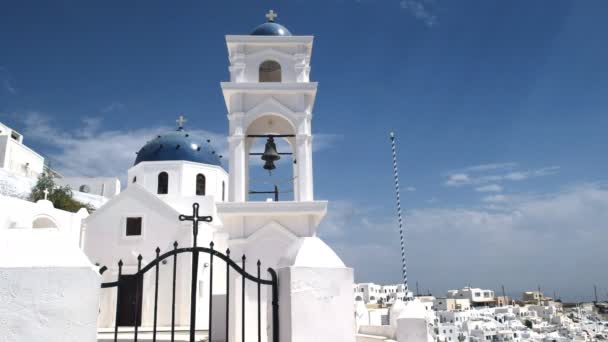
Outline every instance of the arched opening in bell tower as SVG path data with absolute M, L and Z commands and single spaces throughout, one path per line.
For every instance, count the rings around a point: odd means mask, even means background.
M 295 142 L 295 129 L 288 119 L 281 115 L 275 114 L 266 114 L 254 120 L 247 128 L 246 152 L 249 157 L 247 163 L 246 188 L 248 201 L 293 201 L 296 196 L 297 188 L 295 180 L 297 172 L 294 146 Z M 270 161 L 262 159 L 268 157 L 269 150 L 278 159 Z M 269 164 L 273 166 L 271 170 Z
M 277 62 L 273 60 L 266 60 L 260 64 L 259 69 L 259 82 L 281 82 L 281 65 Z

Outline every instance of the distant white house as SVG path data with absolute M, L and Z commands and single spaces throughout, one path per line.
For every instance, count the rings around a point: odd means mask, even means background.
M 447 290 L 447 298 L 456 299 L 469 299 L 472 306 L 493 306 L 495 302 L 495 294 L 493 290 L 477 288 L 466 287 L 456 290 Z
M 366 304 L 388 303 L 389 304 L 398 299 L 403 301 L 408 296 L 414 296 L 410 291 L 406 296 L 405 287 L 403 284 L 389 285 L 380 285 L 373 283 L 359 283 L 354 285 L 354 299 L 357 301 L 362 301 Z
M 119 194 L 121 189 L 120 181 L 114 177 L 63 177 L 57 179 L 56 183 L 60 185 L 67 186 L 74 192 L 96 195 L 109 199 Z
M 449 311 L 468 310 L 471 306 L 471 302 L 469 298 L 448 298 L 445 297 L 441 298 L 436 298 L 434 301 L 434 306 L 435 310 L 442 311 Z

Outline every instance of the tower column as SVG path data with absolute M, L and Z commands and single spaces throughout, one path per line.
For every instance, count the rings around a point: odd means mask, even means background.
M 243 135 L 229 136 L 228 139 L 230 152 L 229 173 L 229 179 L 230 183 L 229 190 L 229 202 L 242 202 L 246 201 L 246 174 L 247 170 L 246 155 L 246 143 Z
M 314 201 L 313 186 L 312 157 L 312 136 L 300 134 L 296 136 L 296 152 L 297 174 L 297 181 L 298 187 L 297 200 L 302 201 Z

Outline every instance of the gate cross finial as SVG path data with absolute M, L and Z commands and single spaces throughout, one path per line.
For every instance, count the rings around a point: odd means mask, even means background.
M 179 217 L 178 217 L 180 221 L 192 221 L 193 223 L 193 227 L 194 245 L 196 248 L 196 238 L 198 234 L 198 225 L 199 221 L 208 222 L 212 222 L 213 219 L 212 216 L 200 216 L 199 213 L 199 204 L 197 203 L 193 203 L 192 208 L 193 206 L 193 214 L 191 215 L 179 215 Z

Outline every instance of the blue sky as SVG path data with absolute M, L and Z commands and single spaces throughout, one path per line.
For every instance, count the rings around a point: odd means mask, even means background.
M 388 132 L 393 128 L 397 134 L 403 205 L 406 211 L 408 254 L 411 280 L 436 293 L 467 284 L 497 288 L 503 283 L 513 293 L 539 285 L 566 298 L 590 298 L 594 282 L 608 297 L 608 276 L 605 271 L 608 244 L 607 131 L 608 86 L 607 3 L 603 1 L 561 1 L 329 0 L 321 1 L 103 1 L 3 1 L 0 5 L 0 120 L 26 134 L 26 144 L 45 154 L 62 173 L 124 177 L 137 149 L 157 131 L 171 128 L 177 115 L 184 112 L 190 128 L 212 138 L 225 151 L 226 111 L 218 83 L 228 79 L 224 34 L 245 34 L 262 21 L 269 7 L 280 13 L 277 20 L 296 34 L 315 35 L 311 77 L 320 84 L 314 113 L 316 198 L 330 200 L 330 212 L 319 232 L 355 270 L 357 281 L 398 282 L 400 278 L 398 234 L 396 227 Z

